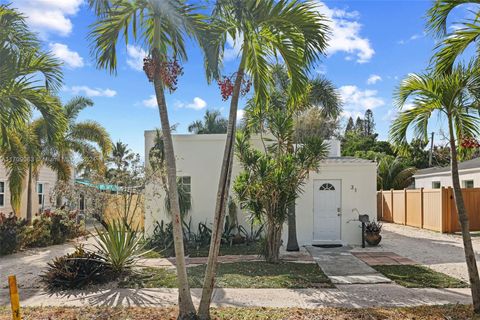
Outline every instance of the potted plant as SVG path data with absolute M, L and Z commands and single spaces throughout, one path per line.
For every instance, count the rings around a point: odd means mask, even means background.
M 365 239 L 367 243 L 371 246 L 375 246 L 379 244 L 382 238 L 380 234 L 382 226 L 381 223 L 374 221 L 370 221 L 372 222 L 368 222 L 365 226 Z

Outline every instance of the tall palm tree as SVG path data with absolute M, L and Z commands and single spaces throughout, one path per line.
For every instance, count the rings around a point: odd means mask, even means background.
M 231 92 L 221 92 L 227 96 L 231 93 L 231 98 L 226 141 L 217 194 L 211 242 L 199 313 L 201 320 L 210 318 L 209 309 L 212 296 L 222 229 L 224 222 L 231 180 L 237 111 L 241 93 L 248 75 L 252 80 L 256 102 L 261 104 L 268 100 L 268 88 L 273 82 L 270 61 L 276 57 L 281 57 L 291 80 L 291 100 L 296 100 L 303 92 L 307 80 L 306 71 L 326 50 L 328 29 L 323 16 L 318 13 L 316 2 L 291 0 L 278 1 L 272 0 L 218 0 L 214 7 L 207 49 L 207 70 L 217 70 L 215 66 L 208 66 L 213 61 L 218 65 L 222 63 L 225 44 L 228 38 L 241 45 L 238 57 L 239 64 L 235 73 L 228 80 L 233 85 Z
M 187 59 L 185 44 L 185 38 L 189 36 L 198 39 L 204 25 L 202 15 L 196 13 L 196 7 L 187 4 L 182 0 L 159 1 L 155 0 L 89 0 L 90 7 L 94 9 L 98 17 L 97 21 L 93 24 L 90 38 L 93 44 L 93 53 L 97 62 L 97 67 L 108 69 L 111 73 L 115 73 L 117 68 L 117 45 L 120 38 L 125 39 L 125 44 L 129 43 L 131 34 L 134 41 L 139 41 L 145 45 L 149 55 L 144 66 L 148 77 L 153 84 L 157 100 L 164 143 L 170 205 L 172 216 L 176 262 L 179 290 L 179 319 L 194 317 L 196 312 L 191 296 L 186 271 L 180 210 L 178 201 L 175 158 L 165 95 L 165 89 L 173 90 L 176 79 L 170 82 L 162 76 L 161 71 L 175 78 L 179 70 L 175 59 L 183 60 Z M 174 59 L 175 63 L 171 62 L 170 58 Z M 211 74 L 216 75 L 214 69 Z
M 190 124 L 187 131 L 197 134 L 208 134 L 225 133 L 227 132 L 228 120 L 224 119 L 221 115 L 220 111 L 216 110 L 212 111 L 206 110 L 203 121 L 197 120 Z
M 444 71 L 450 69 L 453 65 L 455 61 L 468 47 L 477 42 L 480 36 L 480 10 L 472 11 L 473 17 L 469 19 L 465 19 L 460 22 L 455 22 L 455 28 L 453 32 L 448 33 L 447 20 L 453 10 L 460 6 L 469 4 L 474 5 L 480 4 L 480 0 L 436 0 L 434 4 L 429 10 L 427 14 L 428 19 L 427 26 L 428 30 L 436 36 L 444 40 L 439 43 L 438 50 L 434 56 L 434 60 L 436 67 L 439 71 Z M 478 60 L 478 51 L 477 58 Z
M 25 148 L 22 143 L 19 129 L 26 128 L 31 117 L 33 108 L 38 110 L 47 122 L 46 132 L 50 141 L 57 139 L 65 127 L 66 121 L 60 112 L 60 101 L 51 94 L 59 88 L 62 82 L 61 62 L 53 57 L 50 53 L 42 51 L 40 42 L 35 34 L 29 30 L 23 15 L 9 5 L 1 4 L 0 9 L 0 143 L 0 153 L 3 157 L 3 162 L 8 171 L 9 183 L 9 188 L 11 192 L 11 202 L 14 212 L 18 213 L 20 209 L 21 195 L 28 167 L 27 161 L 19 160 L 28 158 Z
M 428 141 L 428 128 L 429 120 L 434 114 L 444 117 L 448 124 L 448 129 L 451 159 L 451 171 L 455 202 L 461 227 L 464 249 L 471 287 L 474 309 L 476 313 L 480 313 L 480 283 L 478 271 L 470 234 L 469 220 L 465 207 L 459 179 L 458 168 L 457 142 L 465 138 L 474 137 L 480 133 L 480 123 L 478 115 L 473 113 L 479 111 L 478 93 L 480 77 L 478 65 L 472 64 L 466 66 L 458 65 L 449 72 L 435 75 L 429 74 L 412 74 L 403 80 L 396 94 L 396 102 L 401 109 L 410 98 L 414 106 L 411 110 L 402 111 L 392 125 L 390 131 L 390 139 L 398 145 L 407 144 L 407 132 L 411 126 L 416 137 Z

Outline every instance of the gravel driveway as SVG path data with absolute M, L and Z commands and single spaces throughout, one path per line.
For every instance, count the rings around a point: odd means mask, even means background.
M 361 247 L 356 247 L 352 251 L 362 252 L 367 251 L 382 251 L 393 252 L 425 265 L 435 270 L 463 280 L 468 282 L 468 274 L 466 266 L 462 239 L 460 235 L 454 234 L 445 234 L 406 226 L 388 223 L 384 223 L 382 231 L 382 241 L 379 247 L 362 249 Z M 480 258 L 480 237 L 474 236 L 472 240 L 478 262 Z

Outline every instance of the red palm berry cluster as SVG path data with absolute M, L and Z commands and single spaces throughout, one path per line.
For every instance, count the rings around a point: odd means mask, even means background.
M 474 138 L 464 138 L 462 139 L 461 140 L 461 146 L 462 148 L 471 149 L 476 148 L 480 148 L 480 143 Z
M 230 76 L 223 76 L 222 79 L 217 81 L 217 83 L 221 91 L 222 99 L 224 101 L 228 100 L 231 95 L 232 97 L 234 86 L 234 82 L 236 78 L 237 74 L 238 73 L 235 73 Z M 245 96 L 250 90 L 251 88 L 251 81 L 252 80 L 243 78 L 240 90 L 241 95 Z
M 183 74 L 183 66 L 182 68 L 176 59 L 169 61 L 163 61 L 158 64 L 156 59 L 149 57 L 145 57 L 143 60 L 144 64 L 143 69 L 149 80 L 151 83 L 154 79 L 157 74 L 159 76 L 163 83 L 169 90 L 171 93 L 177 89 L 178 77 Z
M 172 92 L 177 89 L 178 77 L 183 74 L 183 66 L 182 68 L 176 59 L 172 61 L 161 62 L 159 70 L 160 76 L 164 85 Z

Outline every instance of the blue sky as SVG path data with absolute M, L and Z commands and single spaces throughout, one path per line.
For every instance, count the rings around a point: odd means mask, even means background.
M 411 72 L 420 72 L 427 67 L 435 43 L 434 39 L 424 34 L 425 14 L 432 1 L 361 1 L 339 1 L 319 1 L 321 12 L 331 19 L 333 34 L 327 56 L 319 65 L 316 72 L 325 75 L 338 87 L 345 101 L 344 116 L 363 114 L 368 107 L 373 110 L 380 138 L 387 138 L 389 125 L 396 111 L 391 100 L 394 90 L 404 76 Z M 141 70 L 142 48 L 133 43 L 126 47 L 122 45 L 119 49 L 118 72 L 116 76 L 95 68 L 95 63 L 90 55 L 87 34 L 94 17 L 83 0 L 0 0 L 0 3 L 11 2 L 24 13 L 31 28 L 40 34 L 46 47 L 65 62 L 64 74 L 65 84 L 59 96 L 65 101 L 76 95 L 86 95 L 94 100 L 95 106 L 83 112 L 79 118 L 95 120 L 105 126 L 114 141 L 121 140 L 143 156 L 144 130 L 152 129 L 159 126 L 159 115 L 152 99 L 153 89 Z M 206 109 L 219 109 L 226 116 L 230 103 L 222 101 L 217 84 L 208 85 L 204 76 L 202 56 L 198 49 L 191 43 L 188 47 L 189 60 L 184 65 L 184 75 L 180 78 L 178 90 L 167 97 L 171 122 L 178 124 L 178 132 L 186 133 L 188 124 L 202 117 Z M 225 63 L 226 75 L 236 68 L 235 47 L 228 49 L 228 59 Z M 436 130 L 442 125 L 438 124 Z

